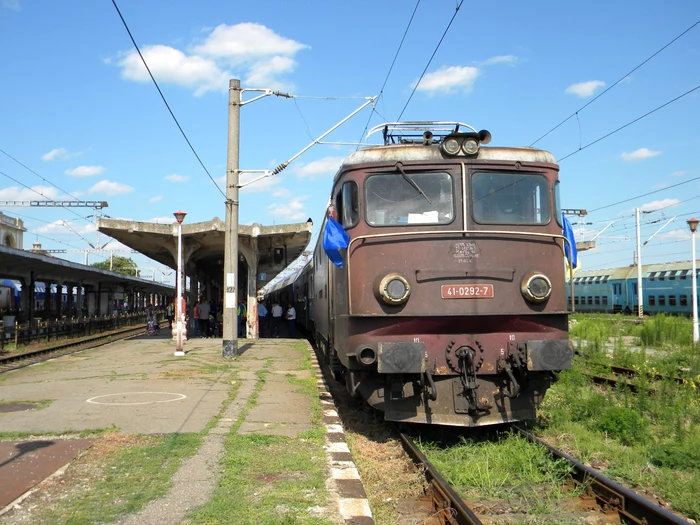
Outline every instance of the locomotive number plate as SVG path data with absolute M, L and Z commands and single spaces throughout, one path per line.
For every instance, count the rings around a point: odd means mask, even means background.
M 479 285 L 441 285 L 441 296 L 443 299 L 478 298 L 494 298 L 494 292 L 493 285 L 489 284 L 481 284 Z

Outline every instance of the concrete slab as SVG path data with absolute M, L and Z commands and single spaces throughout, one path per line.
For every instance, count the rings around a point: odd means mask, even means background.
M 91 446 L 94 440 L 90 439 L 76 439 L 72 440 L 45 440 L 14 442 L 0 442 L 0 509 L 4 508 L 40 482 L 75 458 L 80 452 Z

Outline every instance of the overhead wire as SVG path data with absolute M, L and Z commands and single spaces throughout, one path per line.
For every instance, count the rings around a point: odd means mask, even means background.
M 559 123 L 536 140 L 529 145 L 531 147 L 557 129 L 562 125 L 575 116 L 578 117 L 578 113 L 600 98 L 648 62 L 667 48 L 687 33 L 700 24 L 700 19 L 692 25 L 658 50 L 607 88 Z
M 464 1 L 465 0 L 461 0 L 456 7 L 453 15 L 437 45 L 423 71 L 420 77 L 413 88 L 413 89 L 397 120 L 400 121 L 402 116 L 409 104 L 417 88 L 425 74 L 442 43 L 445 37 L 456 17 Z
M 591 213 L 604 209 L 619 205 L 636 199 L 665 191 L 669 189 L 684 185 L 689 183 L 700 179 L 700 176 L 694 178 L 663 188 L 642 194 L 626 199 L 619 201 L 600 207 L 588 211 Z M 700 88 L 700 86 L 697 87 Z
M 152 73 L 124 18 L 116 3 L 116 0 L 111 0 L 130 38 L 159 94 L 161 98 L 189 147 L 208 176 L 218 191 L 226 198 L 226 194 L 221 189 L 206 167 L 187 136 L 167 101 L 162 91 Z
M 579 146 L 579 149 L 572 152 L 558 159 L 559 163 L 597 143 L 611 136 L 661 109 L 694 92 L 700 88 L 700 84 L 682 94 L 635 119 L 627 123 L 599 138 L 583 146 Z

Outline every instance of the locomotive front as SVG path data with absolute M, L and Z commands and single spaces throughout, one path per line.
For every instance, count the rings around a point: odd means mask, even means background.
M 489 132 L 463 131 L 464 124 L 410 124 L 384 125 L 385 145 L 358 150 L 347 158 L 335 179 L 333 195 L 338 220 L 350 236 L 343 269 L 319 260 L 315 260 L 317 336 L 329 353 L 336 372 L 344 374 L 348 390 L 384 412 L 387 420 L 461 426 L 475 426 L 531 419 L 553 377 L 551 372 L 572 367 L 573 352 L 569 347 L 561 218 L 558 195 L 558 167 L 551 153 L 530 148 L 486 148 Z

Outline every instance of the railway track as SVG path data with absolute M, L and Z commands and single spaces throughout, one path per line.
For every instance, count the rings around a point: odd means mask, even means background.
M 36 350 L 0 357 L 0 373 L 3 373 L 21 368 L 62 356 L 111 343 L 112 342 L 143 334 L 145 330 L 143 326 L 139 325 L 120 330 L 95 335 L 78 339 L 65 341 L 55 345 Z
M 582 492 L 585 502 L 576 510 L 581 523 L 617 523 L 641 525 L 651 525 L 688 524 L 688 522 L 602 475 L 598 472 L 584 465 L 565 453 L 546 443 L 520 427 L 514 426 L 522 437 L 544 447 L 554 458 L 566 461 L 570 468 L 569 481 Z M 493 522 L 493 516 L 485 517 L 483 522 L 475 510 L 471 509 L 458 493 L 440 474 L 407 434 L 400 432 L 400 438 L 405 450 L 419 468 L 424 472 L 428 495 L 434 510 L 432 517 L 442 524 L 459 525 L 476 525 Z M 496 519 L 499 523 L 504 522 Z
M 589 372 L 585 373 L 591 380 L 597 384 L 602 384 L 615 387 L 620 383 L 624 384 L 630 391 L 637 393 L 639 389 L 631 380 L 637 378 L 640 374 L 635 370 L 618 366 L 599 363 L 590 363 L 596 366 L 609 370 L 612 376 L 605 376 Z M 647 378 L 651 381 L 671 381 L 680 384 L 692 384 L 699 386 L 698 382 L 691 379 L 669 376 L 657 373 L 647 374 Z M 655 388 L 652 386 L 647 390 L 650 395 L 655 393 Z

